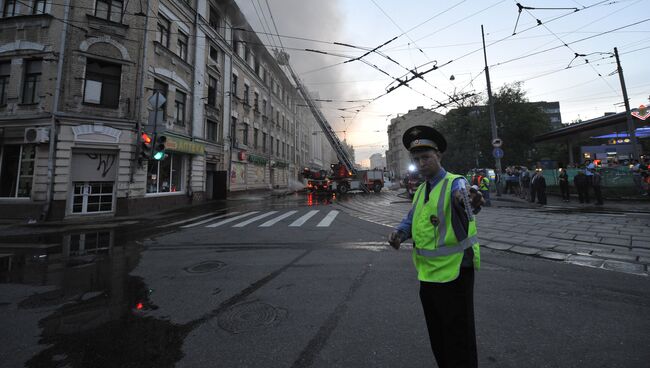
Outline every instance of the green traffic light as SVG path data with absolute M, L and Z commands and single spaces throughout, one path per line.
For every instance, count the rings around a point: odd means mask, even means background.
M 153 158 L 156 160 L 160 160 L 164 158 L 164 152 L 160 151 L 154 153 Z

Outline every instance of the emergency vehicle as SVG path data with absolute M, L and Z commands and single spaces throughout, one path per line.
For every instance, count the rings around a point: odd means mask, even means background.
M 330 192 L 330 181 L 327 176 L 327 172 L 324 170 L 313 170 L 308 168 L 304 168 L 302 174 L 303 178 L 307 180 L 307 190 L 311 192 Z
M 376 169 L 370 170 L 359 170 L 355 173 L 352 173 L 341 163 L 331 165 L 332 171 L 329 185 L 331 190 L 339 193 L 344 194 L 352 190 L 361 190 L 367 192 L 371 190 L 376 193 L 380 192 L 384 185 L 384 176 L 383 170 Z

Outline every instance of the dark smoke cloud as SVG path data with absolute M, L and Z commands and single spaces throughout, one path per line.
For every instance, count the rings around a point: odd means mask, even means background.
M 277 27 L 278 33 L 282 35 L 307 38 L 316 40 L 345 42 L 342 32 L 345 15 L 341 10 L 338 0 L 268 0 Z M 339 83 L 350 79 L 345 74 L 345 65 L 311 73 L 303 73 L 344 61 L 345 59 L 326 55 L 301 51 L 287 50 L 290 55 L 290 61 L 293 68 L 300 76 L 309 90 L 320 98 L 335 99 L 349 99 L 356 94 L 349 84 Z M 263 8 L 268 24 L 272 29 L 270 33 L 276 33 L 266 5 L 266 0 L 236 0 L 238 5 L 256 31 L 264 32 L 257 14 L 260 10 L 258 3 Z M 335 110 L 343 105 L 323 103 L 322 110 L 335 130 L 344 128 L 344 124 L 340 116 L 353 116 L 349 113 Z M 332 50 L 337 49 L 334 45 L 282 38 L 283 47 L 292 48 L 326 50 Z M 259 33 L 259 37 L 264 44 L 272 42 L 279 47 L 279 39 L 273 36 L 270 42 L 266 35 Z

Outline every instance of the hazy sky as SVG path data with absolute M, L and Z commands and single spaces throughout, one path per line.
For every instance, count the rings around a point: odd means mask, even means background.
M 528 9 L 522 9 L 517 26 L 518 8 L 515 0 L 435 0 L 236 0 L 255 31 L 273 33 L 270 37 L 260 33 L 261 42 L 280 48 L 279 34 L 284 47 L 291 56 L 291 64 L 310 90 L 317 91 L 320 97 L 335 102 L 323 102 L 322 108 L 334 130 L 347 132 L 338 134 L 355 146 L 357 161 L 361 162 L 373 154 L 387 150 L 386 128 L 393 117 L 421 106 L 430 108 L 447 101 L 454 92 L 485 93 L 486 85 L 481 38 L 481 25 L 485 27 L 488 62 L 493 92 L 506 83 L 521 81 L 530 101 L 560 101 L 563 123 L 602 116 L 606 112 L 624 112 L 622 92 L 613 56 L 614 47 L 618 48 L 632 108 L 649 103 L 650 91 L 649 65 L 650 51 L 650 0 L 524 0 L 519 3 Z M 394 78 L 402 78 L 416 67 L 419 72 L 429 71 L 434 64 L 440 67 L 424 75 L 425 81 L 415 80 L 370 103 L 365 101 L 383 95 L 394 84 Z M 370 49 L 395 39 L 379 49 L 383 56 L 373 52 L 359 61 L 345 62 L 366 52 L 362 49 L 338 45 L 334 42 Z M 312 52 L 304 49 L 318 50 L 328 55 Z M 448 107 L 436 110 L 444 115 Z M 276 33 L 268 6 L 277 27 Z

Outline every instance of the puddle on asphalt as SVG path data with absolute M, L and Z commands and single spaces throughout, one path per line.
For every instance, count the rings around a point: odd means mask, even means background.
M 51 235 L 39 238 L 15 239 L 19 243 L 2 244 L 2 253 L 12 254 L 11 262 L 0 263 L 0 282 L 38 286 L 54 286 L 54 290 L 34 294 L 22 300 L 11 301 L 21 311 L 42 310 L 46 308 L 56 308 L 52 313 L 38 322 L 41 332 L 39 343 L 43 350 L 25 363 L 27 367 L 172 367 L 182 356 L 182 343 L 190 328 L 176 325 L 167 321 L 145 316 L 146 311 L 158 308 L 148 301 L 152 292 L 139 277 L 128 275 L 139 263 L 142 246 L 135 242 L 126 240 L 131 234 L 125 231 L 98 230 Z M 197 271 L 203 271 L 219 265 L 201 265 Z

